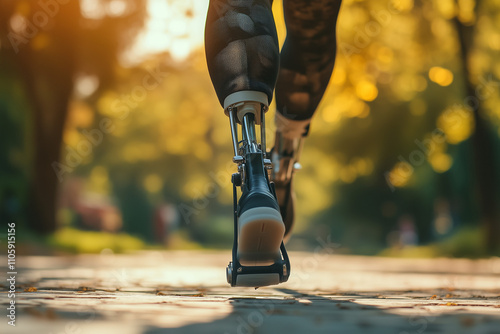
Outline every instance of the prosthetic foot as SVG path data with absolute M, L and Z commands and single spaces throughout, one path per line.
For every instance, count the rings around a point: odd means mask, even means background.
M 285 242 L 289 239 L 294 221 L 294 202 L 295 196 L 292 187 L 292 177 L 294 172 L 301 169 L 299 159 L 303 144 L 303 140 L 307 134 L 309 127 L 310 120 L 298 121 L 287 119 L 278 112 L 276 114 L 276 125 L 277 129 L 275 137 L 275 146 L 271 149 L 272 167 L 271 179 L 275 185 L 275 189 L 281 213 L 286 229 L 284 238 Z
M 233 160 L 238 166 L 238 172 L 232 175 L 234 207 L 234 241 L 232 253 L 232 259 L 227 268 L 227 281 L 233 286 L 257 287 L 278 284 L 287 281 L 290 273 L 290 262 L 283 243 L 285 228 L 280 212 L 273 183 L 269 181 L 268 170 L 271 166 L 271 161 L 266 157 L 265 138 L 265 113 L 267 109 L 267 94 L 251 91 L 242 91 L 230 95 L 224 102 L 224 108 L 230 119 L 232 137 L 235 156 Z M 260 142 L 257 141 L 255 126 L 260 125 Z M 240 187 L 241 196 L 238 201 L 238 187 Z M 238 127 L 241 127 L 241 141 L 238 132 Z

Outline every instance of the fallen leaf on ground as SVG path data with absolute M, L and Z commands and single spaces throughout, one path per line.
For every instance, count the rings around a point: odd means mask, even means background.
M 470 327 L 474 325 L 474 318 L 470 317 L 463 317 L 460 319 L 461 325 L 465 327 Z

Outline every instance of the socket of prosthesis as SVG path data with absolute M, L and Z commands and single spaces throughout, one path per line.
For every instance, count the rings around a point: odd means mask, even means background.
M 236 108 L 237 112 L 237 122 L 243 124 L 243 118 L 246 114 L 251 113 L 255 115 L 255 120 L 257 125 L 260 125 L 261 117 L 262 105 L 265 106 L 264 110 L 266 111 L 269 104 L 268 98 L 266 94 L 262 92 L 256 91 L 239 91 L 228 96 L 224 101 L 224 111 L 226 115 L 229 115 L 229 108 Z

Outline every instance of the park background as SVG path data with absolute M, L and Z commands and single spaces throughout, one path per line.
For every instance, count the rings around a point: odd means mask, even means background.
M 18 248 L 27 253 L 124 251 L 148 248 L 163 249 L 230 248 L 232 243 L 232 191 L 230 183 L 232 149 L 228 119 L 223 113 L 210 83 L 203 50 L 203 29 L 208 0 L 182 0 L 15 0 L 0 3 L 0 217 L 5 235 L 8 223 L 16 223 Z M 338 245 L 338 253 L 419 256 L 481 257 L 499 254 L 500 226 L 499 212 L 500 122 L 500 0 L 371 0 L 344 0 L 339 18 L 337 58 L 333 78 L 316 114 L 301 159 L 303 169 L 296 174 L 297 222 L 289 248 L 304 250 L 327 238 Z M 281 44 L 286 34 L 280 0 L 272 4 Z M 272 146 L 273 124 L 268 122 L 268 146 Z M 267 119 L 273 119 L 273 105 Z

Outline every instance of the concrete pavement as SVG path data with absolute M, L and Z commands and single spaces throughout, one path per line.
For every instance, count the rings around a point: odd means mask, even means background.
M 337 255 L 326 245 L 311 253 L 291 252 L 292 274 L 289 282 L 278 286 L 255 289 L 249 288 L 232 288 L 225 282 L 225 267 L 230 259 L 230 251 L 148 251 L 125 255 L 117 255 L 105 250 L 100 255 L 52 256 L 30 256 L 17 258 L 16 295 L 16 327 L 9 326 L 5 311 L 9 304 L 6 268 L 2 267 L 2 290 L 0 295 L 3 312 L 0 328 L 1 333 L 93 334 L 106 333 L 246 333 L 393 333 L 398 334 L 419 333 L 500 333 L 500 259 L 477 260 L 445 259 L 393 259 L 389 258 Z

